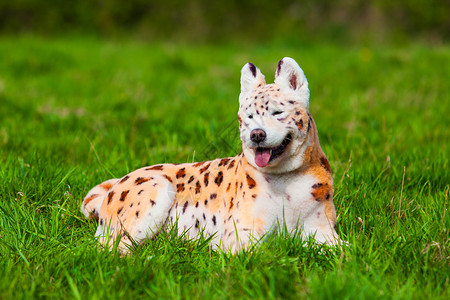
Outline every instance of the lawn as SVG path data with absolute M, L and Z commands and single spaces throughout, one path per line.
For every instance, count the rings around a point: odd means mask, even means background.
M 416 43 L 401 46 L 375 45 L 304 44 L 286 41 L 258 44 L 198 45 L 111 40 L 81 37 L 38 38 L 26 37 L 0 37 L 0 273 L 0 299 L 49 297 L 54 298 L 206 298 L 419 299 L 448 299 L 450 279 L 449 147 L 450 133 L 450 46 L 432 46 Z M 319 249 L 282 233 L 271 237 L 253 250 L 234 255 L 213 251 L 202 241 L 189 241 L 166 232 L 125 257 L 95 248 L 95 223 L 84 219 L 79 210 L 81 200 L 90 188 L 106 179 L 121 176 L 139 167 L 164 162 L 183 163 L 239 154 L 237 117 L 240 69 L 248 61 L 255 63 L 271 83 L 278 60 L 285 56 L 294 57 L 306 73 L 311 90 L 310 110 L 316 121 L 323 150 L 329 158 L 335 183 L 335 203 L 338 215 L 337 231 L 350 245 L 342 250 Z

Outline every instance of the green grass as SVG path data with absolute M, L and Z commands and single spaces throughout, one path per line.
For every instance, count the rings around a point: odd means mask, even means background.
M 449 299 L 450 219 L 448 209 L 449 186 L 450 94 L 450 46 L 429 47 L 419 44 L 396 47 L 381 45 L 375 47 L 292 44 L 287 42 L 253 45 L 182 45 L 125 41 L 104 41 L 80 37 L 52 39 L 24 37 L 2 37 L 0 41 L 0 261 L 0 298 L 68 297 L 73 298 L 231 298 L 400 299 Z M 179 163 L 238 154 L 237 116 L 240 68 L 248 61 L 255 63 L 272 82 L 277 61 L 284 56 L 294 57 L 305 71 L 311 90 L 310 108 L 318 127 L 321 144 L 331 163 L 335 184 L 335 203 L 338 215 L 338 233 L 351 244 L 343 251 L 329 251 L 303 245 L 299 239 L 278 235 L 252 250 L 234 256 L 212 250 L 202 241 L 187 241 L 169 232 L 139 248 L 130 256 L 120 257 L 115 253 L 95 250 L 95 224 L 84 219 L 79 210 L 80 201 L 89 189 L 105 179 L 122 175 L 141 166 L 165 162 Z

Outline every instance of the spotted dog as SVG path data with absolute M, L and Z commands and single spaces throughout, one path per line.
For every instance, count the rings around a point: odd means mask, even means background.
M 98 228 L 95 235 L 104 246 L 111 248 L 117 240 L 121 253 L 128 253 L 130 245 L 152 239 L 159 230 L 164 230 L 177 222 L 178 231 L 194 238 L 200 232 L 208 237 L 212 235 L 211 244 L 226 251 L 236 252 L 250 244 L 253 239 L 258 239 L 274 231 L 281 225 L 292 231 L 300 229 L 304 237 L 312 235 L 318 243 L 336 244 L 339 240 L 335 230 L 336 216 L 333 200 L 333 181 L 329 163 L 320 146 L 316 126 L 309 110 L 309 94 L 308 83 L 303 71 L 293 59 L 287 57 L 278 62 L 274 84 L 266 84 L 263 74 L 250 62 L 241 69 L 241 88 L 238 117 L 243 152 L 237 156 L 195 163 L 173 164 L 160 164 L 141 168 L 130 173 L 121 178 L 108 180 L 90 190 L 80 207 L 84 215 L 98 220 Z

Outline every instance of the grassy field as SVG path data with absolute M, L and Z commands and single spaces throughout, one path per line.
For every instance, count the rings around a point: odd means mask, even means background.
M 53 298 L 205 298 L 420 299 L 448 299 L 450 279 L 449 145 L 450 135 L 450 47 L 413 44 L 400 47 L 378 45 L 373 47 L 306 44 L 283 42 L 253 45 L 186 45 L 141 43 L 128 41 L 104 41 L 87 38 L 50 39 L 25 37 L 2 37 L 0 41 L 0 253 L 0 299 Z M 317 124 L 322 147 L 331 163 L 335 184 L 335 203 L 339 217 L 337 231 L 351 245 L 343 251 L 331 251 L 303 245 L 299 238 L 276 235 L 257 248 L 234 256 L 212 250 L 202 241 L 188 241 L 167 232 L 126 257 L 96 249 L 93 237 L 97 225 L 84 219 L 79 210 L 80 201 L 89 189 L 105 179 L 121 176 L 138 167 L 163 162 L 182 163 L 238 154 L 237 116 L 240 68 L 248 61 L 255 63 L 272 82 L 277 60 L 289 55 L 299 62 L 309 81 L 311 92 L 310 108 Z

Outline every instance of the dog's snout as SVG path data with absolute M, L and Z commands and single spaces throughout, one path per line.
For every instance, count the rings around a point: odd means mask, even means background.
M 266 133 L 264 130 L 260 129 L 255 129 L 251 131 L 250 136 L 251 141 L 256 142 L 254 143 L 259 143 L 263 142 L 266 138 Z

